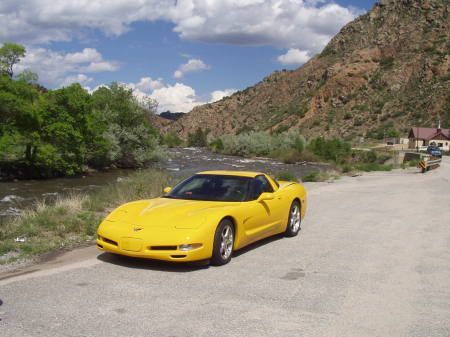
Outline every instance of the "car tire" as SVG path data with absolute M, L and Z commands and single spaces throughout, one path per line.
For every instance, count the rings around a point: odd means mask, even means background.
M 300 203 L 296 200 L 294 200 L 291 205 L 289 212 L 287 227 L 285 233 L 285 235 L 289 237 L 293 237 L 297 235 L 301 228 L 301 212 Z
M 232 256 L 234 243 L 234 226 L 232 222 L 228 219 L 223 219 L 219 224 L 216 229 L 214 239 L 213 249 L 211 261 L 211 264 L 218 266 L 226 264 L 230 261 Z

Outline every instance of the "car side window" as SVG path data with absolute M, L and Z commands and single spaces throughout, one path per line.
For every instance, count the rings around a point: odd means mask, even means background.
M 255 177 L 253 182 L 253 186 L 251 196 L 251 200 L 256 200 L 261 194 L 265 192 L 272 193 L 273 189 L 271 185 L 267 179 L 264 176 L 260 175 L 256 177 Z

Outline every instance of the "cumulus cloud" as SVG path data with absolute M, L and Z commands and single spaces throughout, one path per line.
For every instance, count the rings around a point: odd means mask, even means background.
M 232 95 L 237 90 L 233 89 L 217 90 L 203 96 L 198 96 L 193 88 L 183 83 L 177 83 L 173 85 L 167 85 L 163 83 L 162 79 L 153 80 L 151 77 L 143 77 L 136 83 L 121 83 L 128 88 L 133 89 L 133 93 L 139 101 L 145 101 L 149 98 L 155 99 L 158 103 L 157 113 L 160 113 L 168 110 L 172 112 L 189 112 L 196 106 L 217 101 L 226 96 Z M 92 90 L 88 87 L 86 88 L 91 92 L 97 89 Z
M 101 61 L 99 62 L 92 62 L 90 63 L 86 66 L 80 68 L 79 70 L 82 72 L 93 73 L 97 72 L 110 71 L 116 71 L 118 68 L 117 64 L 112 63 L 107 61 Z
M 0 7 L 0 16 L 2 23 L 0 34 L 0 40 L 7 41 L 38 43 L 53 41 L 65 41 L 82 36 L 89 29 L 97 29 L 108 35 L 121 35 L 128 30 L 131 23 L 144 20 L 167 20 L 175 25 L 174 30 L 184 39 L 209 43 L 222 43 L 238 45 L 268 45 L 284 48 L 295 48 L 306 51 L 312 54 L 320 51 L 333 35 L 346 23 L 363 12 L 351 7 L 347 8 L 330 1 L 314 0 L 229 0 L 214 1 L 194 0 L 161 1 L 155 0 L 37 0 L 2 0 Z
M 290 48 L 287 53 L 283 55 L 281 55 L 277 58 L 278 62 L 284 65 L 300 65 L 306 62 L 310 57 L 307 51 L 302 51 L 298 49 L 294 48 Z
M 88 83 L 89 77 L 81 73 L 93 73 L 103 71 L 114 71 L 118 69 L 116 62 L 104 60 L 102 56 L 96 49 L 86 48 L 80 52 L 72 53 L 60 53 L 44 48 L 27 48 L 27 55 L 15 67 L 15 73 L 19 73 L 25 69 L 29 69 L 39 75 L 39 82 L 49 87 L 66 85 L 72 83 L 71 81 L 77 78 L 84 82 L 83 84 Z
M 200 100 L 196 95 L 195 90 L 191 87 L 181 83 L 177 83 L 171 87 L 171 85 L 154 90 L 150 96 L 154 99 L 156 99 L 159 104 L 158 107 L 158 112 L 161 112 L 169 110 L 172 112 L 188 112 L 196 106 L 207 103 Z
M 69 76 L 64 79 L 61 84 L 62 87 L 67 86 L 73 83 L 79 83 L 83 86 L 85 86 L 94 79 L 83 74 L 77 74 L 75 75 Z
M 238 90 L 235 89 L 227 89 L 223 90 L 217 90 L 212 92 L 210 96 L 211 96 L 211 98 L 210 102 L 215 102 L 225 97 L 230 96 Z
M 133 89 L 143 91 L 143 92 L 151 90 L 158 89 L 164 86 L 164 85 L 161 78 L 154 80 L 150 77 L 142 77 L 138 83 L 129 83 L 128 86 Z
M 199 59 L 191 59 L 186 63 L 179 66 L 179 67 L 174 73 L 173 77 L 178 79 L 183 77 L 186 73 L 196 72 L 202 70 L 209 69 L 210 67 L 201 60 Z
M 346 8 L 331 2 L 292 0 L 248 0 L 244 1 L 228 0 L 215 1 L 179 0 L 177 7 L 170 11 L 170 20 L 176 24 L 174 29 L 184 39 L 210 43 L 223 43 L 239 45 L 269 45 L 284 48 L 296 48 L 314 53 L 320 51 L 329 40 L 343 25 L 351 20 L 360 13 L 350 8 Z

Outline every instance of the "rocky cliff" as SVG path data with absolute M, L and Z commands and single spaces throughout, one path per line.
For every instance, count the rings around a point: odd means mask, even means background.
M 209 127 L 211 136 L 218 136 L 227 133 L 238 133 L 252 130 L 272 132 L 300 128 L 306 136 L 321 135 L 332 137 L 379 136 L 405 132 L 411 125 L 436 126 L 439 119 L 447 127 L 450 122 L 450 21 L 449 12 L 450 2 L 446 0 L 381 0 L 368 12 L 342 28 L 319 55 L 315 56 L 300 68 L 292 71 L 276 71 L 257 84 L 214 103 L 197 107 L 180 119 L 162 126 L 162 131 L 175 130 L 184 138 L 199 127 Z

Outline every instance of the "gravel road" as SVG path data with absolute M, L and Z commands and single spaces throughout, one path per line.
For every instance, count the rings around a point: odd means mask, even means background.
M 160 337 L 203 336 L 309 336 L 339 337 L 343 336 L 450 337 L 450 161 L 447 157 L 442 167 L 422 175 L 415 169 L 366 174 L 351 178 L 342 178 L 332 183 L 306 183 L 309 193 L 310 206 L 299 236 L 292 238 L 274 237 L 235 254 L 230 264 L 222 267 L 214 267 L 177 265 L 117 257 L 99 252 L 93 247 L 79 249 L 42 264 L 32 266 L 18 273 L 0 272 L 0 335 L 5 337 L 24 336 L 108 336 L 156 336 Z

